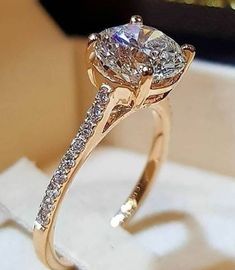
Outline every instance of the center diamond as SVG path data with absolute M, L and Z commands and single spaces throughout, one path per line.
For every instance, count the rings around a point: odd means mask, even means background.
M 185 58 L 179 45 L 172 39 L 160 31 L 154 28 L 140 24 L 130 24 L 132 23 L 107 29 L 101 32 L 98 40 L 97 40 L 95 52 L 99 63 L 97 67 L 101 72 L 103 74 L 113 80 L 117 78 L 122 81 L 137 84 L 141 77 L 143 67 L 146 66 L 151 67 L 153 71 L 154 83 L 158 82 L 164 79 L 170 78 L 181 72 L 185 65 Z

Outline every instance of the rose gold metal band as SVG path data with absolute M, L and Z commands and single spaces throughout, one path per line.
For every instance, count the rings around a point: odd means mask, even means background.
M 53 183 L 60 184 L 58 191 L 47 214 L 47 219 L 43 220 L 38 217 L 35 223 L 33 236 L 34 240 L 34 244 L 38 255 L 41 260 L 49 269 L 58 270 L 76 269 L 76 267 L 71 265 L 63 258 L 59 256 L 55 250 L 54 243 L 54 233 L 58 212 L 64 198 L 64 196 L 75 174 L 83 164 L 92 151 L 114 126 L 118 124 L 122 120 L 135 111 L 135 109 L 128 108 L 128 101 L 131 102 L 127 94 L 121 88 L 114 91 L 107 85 L 108 101 L 103 110 L 101 118 L 97 122 L 89 139 L 88 138 L 83 149 L 76 158 L 73 166 L 68 172 L 65 180 L 59 183 L 53 175 L 51 182 L 48 187 Z M 152 144 L 144 170 L 140 178 L 132 192 L 126 201 L 121 207 L 117 214 L 112 218 L 111 225 L 115 227 L 126 222 L 136 211 L 147 194 L 156 173 L 166 155 L 169 135 L 170 121 L 168 99 L 165 99 L 160 102 L 153 104 L 148 109 L 152 110 L 156 126 L 154 130 L 154 135 Z M 42 213 L 44 202 L 42 202 L 39 214 Z M 125 109 L 122 108 L 120 100 L 125 104 Z M 63 157 L 59 167 L 60 169 L 63 162 Z M 46 195 L 43 200 L 48 201 Z M 102 86 L 101 89 L 105 89 L 106 86 Z M 88 113 L 88 119 L 92 114 Z M 70 147 L 74 145 L 74 140 Z M 120 105 L 117 110 L 117 104 Z M 48 194 L 48 188 L 45 194 Z M 122 110 L 126 110 L 124 114 Z

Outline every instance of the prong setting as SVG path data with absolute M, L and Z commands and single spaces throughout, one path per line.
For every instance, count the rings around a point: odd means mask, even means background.
M 133 24 L 143 24 L 143 20 L 141 16 L 139 15 L 133 15 L 130 20 L 130 23 Z
M 138 87 L 142 76 L 152 75 L 153 79 L 153 85 L 162 85 L 163 82 L 167 80 L 169 81 L 183 70 L 186 65 L 186 58 L 181 47 L 172 39 L 157 29 L 142 24 L 142 18 L 137 15 L 131 17 L 131 23 L 106 29 L 99 33 L 99 39 L 96 38 L 95 44 L 88 47 L 89 57 L 91 59 L 89 75 L 91 77 L 97 74 L 91 71 L 95 69 L 105 78 L 115 83 L 120 83 L 128 85 L 132 88 Z M 96 80 L 92 78 L 93 84 Z
M 194 53 L 195 51 L 195 47 L 193 45 L 189 44 L 185 44 L 181 46 L 181 48 L 184 52 L 184 50 L 188 50 Z
M 195 47 L 193 45 L 189 44 L 185 44 L 181 46 L 181 48 L 187 60 L 185 61 L 187 62 L 185 70 L 186 70 L 192 61 L 195 55 Z
M 153 73 L 153 68 L 149 66 L 143 66 L 142 71 L 142 76 L 151 76 Z
M 99 34 L 95 33 L 93 33 L 89 35 L 88 38 L 88 45 L 89 45 L 94 42 L 98 40 L 99 36 Z

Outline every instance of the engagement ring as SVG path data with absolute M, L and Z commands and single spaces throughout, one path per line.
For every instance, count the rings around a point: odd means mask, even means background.
M 133 113 L 141 109 L 150 109 L 153 113 L 153 118 L 156 123 L 152 144 L 145 167 L 141 176 L 130 195 L 115 216 L 111 219 L 111 225 L 115 227 L 128 221 L 137 210 L 150 188 L 156 173 L 159 169 L 162 162 L 165 158 L 167 151 L 170 123 L 170 118 L 168 100 L 168 95 L 176 85 L 189 66 L 195 55 L 194 47 L 190 45 L 179 46 L 175 41 L 157 29 L 144 25 L 141 17 L 136 15 L 131 18 L 130 23 L 107 29 L 97 34 L 93 34 L 89 36 L 87 52 L 88 72 L 91 81 L 98 90 L 94 101 L 87 113 L 86 117 L 79 130 L 60 162 L 52 177 L 44 195 L 34 226 L 34 244 L 38 255 L 41 260 L 49 269 L 60 270 L 77 269 L 57 253 L 54 247 L 54 232 L 58 211 L 62 203 L 65 194 L 75 175 L 84 163 L 91 152 L 110 131 L 122 120 Z

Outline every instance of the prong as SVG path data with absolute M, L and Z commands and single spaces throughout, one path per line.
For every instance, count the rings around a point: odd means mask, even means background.
M 181 46 L 181 48 L 185 55 L 187 59 L 187 66 L 189 66 L 193 59 L 195 55 L 195 47 L 193 45 L 187 44 L 185 44 Z
M 153 80 L 153 68 L 149 66 L 145 65 L 147 66 L 143 66 L 142 71 L 142 76 L 139 82 L 138 89 L 138 95 L 136 101 L 136 105 L 137 107 L 144 103 L 145 100 L 148 95 L 149 91 L 150 91 Z
M 143 24 L 143 20 L 141 16 L 139 15 L 133 15 L 130 20 L 130 23 L 133 24 Z
M 193 45 L 189 44 L 185 44 L 181 46 L 181 49 L 184 50 L 188 50 L 192 52 L 195 52 L 195 47 Z
M 93 33 L 89 35 L 88 38 L 88 45 L 89 45 L 94 42 L 99 38 L 99 34 L 95 33 Z
M 147 91 L 149 91 L 151 87 L 153 79 L 153 68 L 149 66 L 145 66 L 147 65 L 143 66 L 142 71 L 142 78 L 140 79 L 139 86 L 140 92 L 141 90 L 144 94 Z M 143 90 L 144 88 L 144 92 Z
M 138 86 L 137 95 L 135 103 L 136 108 L 141 107 L 144 102 L 146 99 L 148 95 L 151 88 L 151 87 L 153 80 L 152 69 L 147 67 L 143 67 L 142 76 L 139 82 Z
M 153 68 L 149 66 L 144 66 L 142 69 L 142 75 L 145 76 L 151 76 L 153 73 Z

